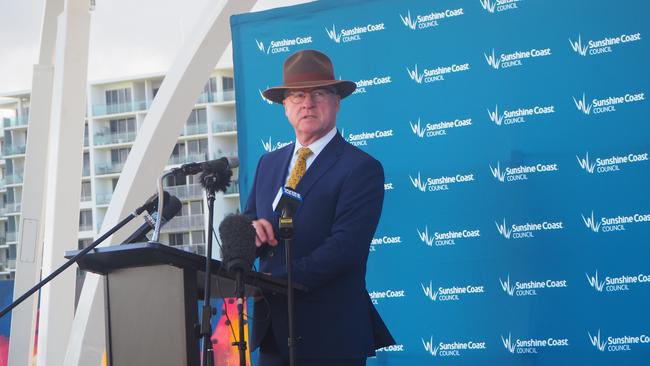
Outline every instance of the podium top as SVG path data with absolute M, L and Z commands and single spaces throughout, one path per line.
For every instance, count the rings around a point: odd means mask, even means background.
M 156 265 L 169 265 L 202 273 L 205 269 L 205 257 L 156 242 L 136 243 L 96 248 L 77 261 L 80 269 L 104 275 L 119 269 Z M 245 278 L 246 284 L 268 291 L 286 293 L 286 281 L 258 272 L 250 272 Z M 212 275 L 234 280 L 234 275 L 221 268 L 221 261 L 212 259 L 211 269 Z M 81 251 L 67 251 L 64 256 L 68 259 L 73 257 Z M 297 291 L 304 292 L 307 288 L 296 283 L 294 287 Z

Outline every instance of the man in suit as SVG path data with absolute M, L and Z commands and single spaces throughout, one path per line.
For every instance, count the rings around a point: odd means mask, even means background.
M 376 349 L 395 343 L 372 303 L 365 287 L 366 266 L 370 245 L 381 213 L 384 190 L 383 168 L 377 160 L 347 142 L 337 133 L 336 120 L 341 100 L 355 91 L 356 83 L 335 79 L 332 63 L 326 55 L 314 50 L 303 50 L 290 55 L 284 63 L 283 85 L 267 89 L 263 94 L 268 99 L 284 106 L 286 116 L 295 131 L 296 142 L 261 157 L 248 200 L 245 213 L 253 219 L 261 260 L 260 271 L 285 279 L 287 274 L 283 241 L 278 238 L 278 215 L 274 213 L 272 203 L 282 185 L 291 188 L 302 196 L 303 202 L 293 215 L 294 235 L 292 243 L 292 272 L 294 281 L 308 287 L 309 293 L 296 295 L 294 313 L 296 335 L 299 339 L 296 349 L 298 364 L 302 366 L 354 366 L 365 365 L 367 357 L 374 355 Z M 260 299 L 255 303 L 251 349 L 260 348 L 259 366 L 288 366 L 287 295 L 266 294 L 266 301 Z

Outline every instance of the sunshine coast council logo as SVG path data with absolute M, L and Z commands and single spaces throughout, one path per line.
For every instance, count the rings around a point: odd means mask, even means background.
M 367 92 L 366 88 L 370 89 L 374 87 L 381 86 L 385 86 L 392 83 L 392 78 L 389 74 L 384 76 L 376 76 L 371 78 L 365 79 L 361 79 L 355 82 L 356 88 L 353 94 L 364 94 Z
M 366 131 L 361 132 L 357 133 L 351 133 L 345 134 L 345 129 L 341 127 L 341 134 L 343 138 L 351 144 L 358 147 L 363 146 L 367 146 L 371 141 L 375 141 L 381 139 L 387 139 L 395 137 L 395 133 L 393 129 L 384 130 Z
M 425 84 L 443 81 L 446 80 L 445 76 L 449 77 L 449 75 L 465 72 L 470 70 L 470 63 L 464 63 L 462 64 L 455 64 L 442 66 L 438 66 L 431 68 L 425 68 L 422 72 L 418 71 L 418 63 L 412 69 L 408 67 L 406 69 L 411 80 L 418 84 Z
M 456 286 L 446 287 L 441 286 L 436 289 L 435 290 L 431 280 L 427 285 L 420 283 L 423 292 L 426 297 L 435 302 L 458 301 L 467 296 L 485 294 L 485 286 L 477 284 L 473 285 Z
M 408 176 L 414 188 L 422 192 L 448 191 L 454 186 L 475 181 L 474 173 L 463 174 L 459 174 L 448 176 L 441 176 L 439 177 L 422 179 L 420 172 L 419 171 L 416 177 Z
M 581 56 L 591 56 L 612 53 L 617 48 L 624 45 L 634 43 L 642 40 L 641 33 L 638 32 L 633 34 L 622 34 L 617 36 L 607 37 L 596 40 L 588 40 L 583 43 L 581 34 L 579 34 L 577 38 L 569 38 L 569 44 L 574 52 Z
M 295 47 L 309 44 L 313 43 L 312 36 L 298 36 L 293 38 L 284 38 L 277 40 L 273 40 L 267 44 L 262 41 L 255 39 L 256 45 L 259 51 L 265 54 L 270 54 L 287 53 L 292 51 Z
M 567 280 L 559 279 L 554 280 L 548 279 L 540 281 L 531 280 L 522 282 L 518 281 L 512 283 L 509 274 L 508 274 L 505 280 L 499 277 L 499 281 L 502 289 L 507 295 L 514 297 L 535 296 L 539 295 L 538 291 L 543 292 L 549 290 L 554 290 L 568 287 Z
M 543 349 L 551 348 L 556 349 L 570 346 L 568 338 L 558 338 L 554 337 L 544 338 L 534 338 L 522 339 L 516 338 L 513 340 L 511 332 L 509 332 L 507 337 L 501 335 L 502 344 L 507 351 L 512 354 L 537 354 Z
M 601 335 L 601 331 L 599 328 L 596 333 L 587 332 L 588 337 L 591 344 L 595 349 L 601 352 L 624 352 L 631 351 L 633 347 L 640 346 L 646 346 L 650 345 L 650 336 L 643 334 L 636 336 L 625 335 L 616 337 L 610 336 L 606 338 Z
M 630 287 L 633 287 L 641 285 L 650 285 L 650 274 L 644 274 L 646 273 L 620 275 L 615 277 L 605 276 L 604 279 L 599 278 L 598 270 L 596 270 L 594 275 L 590 275 L 589 273 L 585 273 L 589 286 L 600 293 L 605 292 L 611 292 L 630 291 Z
M 506 223 L 505 217 L 502 222 L 495 222 L 496 227 L 499 234 L 506 239 L 527 239 L 534 238 L 536 233 L 551 231 L 559 231 L 564 230 L 564 223 L 561 221 L 549 221 L 549 220 L 538 223 L 513 224 L 509 226 Z
M 643 214 L 637 213 L 629 215 L 621 215 L 613 217 L 601 217 L 599 221 L 594 215 L 593 209 L 590 216 L 581 215 L 582 220 L 587 229 L 595 233 L 608 233 L 626 231 L 629 225 L 649 223 L 650 221 L 650 214 Z
M 269 136 L 268 140 L 266 141 L 262 139 L 261 141 L 263 148 L 266 152 L 271 152 L 281 148 L 288 145 L 292 143 L 292 141 L 286 142 L 278 142 L 274 143 L 272 142 L 272 138 Z
M 429 340 L 421 338 L 424 349 L 428 353 L 433 357 L 458 357 L 467 352 L 474 351 L 483 351 L 487 349 L 486 341 L 464 341 L 466 342 L 459 341 L 441 342 L 435 343 L 432 335 Z
M 377 247 L 383 247 L 394 246 L 402 244 L 401 236 L 395 236 L 385 235 L 383 236 L 376 237 L 372 239 L 370 247 L 370 251 L 373 252 L 377 250 Z
M 401 298 L 406 298 L 407 296 L 406 291 L 402 289 L 390 289 L 386 290 L 382 290 L 372 291 L 368 293 L 374 305 L 378 305 L 380 301 L 385 300 L 389 300 Z
M 619 171 L 625 166 L 649 161 L 649 153 L 637 153 L 639 154 L 632 153 L 625 155 L 614 155 L 607 157 L 597 157 L 595 161 L 591 161 L 588 152 L 583 156 L 576 155 L 576 158 L 581 169 L 590 174 L 605 174 Z
M 428 226 L 425 226 L 424 230 L 417 229 L 418 236 L 423 243 L 430 247 L 434 246 L 438 247 L 445 246 L 453 246 L 457 244 L 457 241 L 463 241 L 461 240 L 480 238 L 481 234 L 479 229 L 472 229 L 441 231 L 443 232 L 436 231 L 431 235 L 428 230 Z
M 438 121 L 424 124 L 422 123 L 419 117 L 416 122 L 409 121 L 409 124 L 413 133 L 420 138 L 429 138 L 443 136 L 447 135 L 447 131 L 457 128 L 464 127 L 468 127 L 472 125 L 472 119 L 468 118 Z
M 497 70 L 520 66 L 523 66 L 525 62 L 530 59 L 546 57 L 552 55 L 551 48 L 539 49 L 534 48 L 530 50 L 510 52 L 511 53 L 502 53 L 496 56 L 494 48 L 491 53 L 492 54 L 484 53 L 484 57 L 488 65 Z
M 555 113 L 555 106 L 553 105 L 544 106 L 522 107 L 513 109 L 509 109 L 499 112 L 498 103 L 493 110 L 488 108 L 487 110 L 489 118 L 496 126 L 503 126 L 527 123 L 529 119 L 538 116 L 549 115 Z
M 500 166 L 500 162 L 498 161 L 494 168 L 490 163 L 489 168 L 494 178 L 503 183 L 528 180 L 529 176 L 541 173 L 549 173 L 558 172 L 559 168 L 557 163 L 540 164 L 530 165 L 522 165 L 514 167 L 506 167 L 503 171 Z
M 362 40 L 366 35 L 386 30 L 385 24 L 383 23 L 371 23 L 364 25 L 359 25 L 348 28 L 337 29 L 337 25 L 332 24 L 331 28 L 325 28 L 326 33 L 331 40 L 338 44 Z
M 377 349 L 376 352 L 404 352 L 405 350 L 405 346 L 402 344 L 395 344 L 397 345 L 392 345 Z
M 481 5 L 484 10 L 491 14 L 498 13 L 511 10 L 518 9 L 518 3 L 523 0 L 479 0 Z
M 581 98 L 572 97 L 575 106 L 579 111 L 585 115 L 608 113 L 617 111 L 617 107 L 626 104 L 645 101 L 644 92 L 640 92 L 636 93 L 629 93 L 618 96 L 611 96 L 604 98 L 595 98 L 588 102 L 585 93 L 582 94 Z
M 404 26 L 412 30 L 424 29 L 428 28 L 437 27 L 443 22 L 444 22 L 448 19 L 465 15 L 463 8 L 458 8 L 456 9 L 447 9 L 439 11 L 432 11 L 428 13 L 412 16 L 410 10 L 407 10 L 406 15 L 399 14 L 401 20 Z

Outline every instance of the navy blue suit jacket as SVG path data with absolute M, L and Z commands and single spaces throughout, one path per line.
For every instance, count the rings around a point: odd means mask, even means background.
M 295 189 L 303 196 L 303 203 L 294 215 L 293 266 L 293 281 L 309 286 L 310 292 L 295 297 L 295 319 L 296 335 L 302 338 L 296 350 L 298 358 L 361 358 L 374 355 L 374 350 L 395 343 L 374 307 L 366 290 L 365 277 L 369 249 L 382 209 L 384 189 L 384 177 L 382 165 L 369 155 L 348 143 L 337 133 L 312 163 Z M 294 143 L 265 155 L 259 161 L 253 185 L 248 200 L 245 213 L 254 219 L 264 218 L 273 224 L 277 239 L 278 215 L 273 213 L 272 202 L 281 186 L 285 184 L 288 168 L 294 148 Z M 262 300 L 255 303 L 251 348 L 256 349 L 271 327 L 280 351 L 286 354 L 288 332 L 286 295 L 267 294 L 268 302 Z M 266 245 L 260 260 L 260 271 L 279 277 L 286 277 L 284 244 L 281 240 L 275 249 Z

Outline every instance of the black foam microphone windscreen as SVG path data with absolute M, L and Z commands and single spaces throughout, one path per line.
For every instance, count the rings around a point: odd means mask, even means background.
M 225 192 L 231 182 L 231 178 L 233 174 L 228 158 L 222 156 L 222 158 L 209 161 L 202 163 L 202 171 L 200 177 L 200 181 L 204 188 L 213 190 L 215 192 L 220 191 Z
M 251 270 L 255 258 L 256 248 L 255 241 L 256 233 L 250 218 L 244 215 L 238 214 L 230 214 L 221 223 L 219 227 L 219 232 L 222 243 L 222 261 L 228 271 L 241 270 L 246 273 Z

